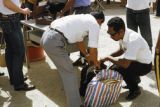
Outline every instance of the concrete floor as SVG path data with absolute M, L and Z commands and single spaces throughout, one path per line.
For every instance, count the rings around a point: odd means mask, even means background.
M 44 61 L 40 61 L 31 63 L 31 68 L 27 69 L 25 65 L 24 68 L 24 74 L 28 75 L 30 79 L 26 81 L 29 83 L 36 85 L 36 89 L 32 91 L 24 92 L 18 92 L 14 91 L 12 86 L 9 84 L 8 77 L 7 69 L 5 68 L 0 68 L 0 72 L 1 71 L 5 72 L 5 76 L 1 77 L 0 78 L 0 107 L 67 107 L 66 104 L 66 100 L 60 78 L 54 65 L 46 55 L 46 60 Z M 112 105 L 112 107 L 160 107 L 160 98 L 158 95 L 158 93 L 155 78 L 155 74 L 153 70 L 150 74 L 141 78 L 142 81 L 140 85 L 142 90 L 143 90 L 141 95 L 136 99 L 132 101 L 126 101 L 125 98 L 126 94 L 127 96 L 128 91 L 124 89 L 121 90 L 121 94 L 118 100 L 115 104 Z M 125 8 L 123 8 L 118 5 L 115 5 L 111 8 L 109 7 L 104 11 L 106 16 L 106 20 L 102 26 L 99 43 L 99 57 L 103 57 L 110 54 L 118 48 L 118 43 L 110 39 L 108 34 L 106 33 L 107 29 L 106 23 L 111 17 L 116 16 L 122 17 L 125 21 Z M 154 49 L 160 27 L 160 18 L 154 16 L 156 15 L 152 14 L 151 15 L 151 24 L 154 44 L 153 51 L 154 53 Z M 78 57 L 78 53 L 74 53 L 70 55 L 73 61 L 77 59 Z M 80 77 L 80 68 L 75 67 L 75 71 L 77 74 L 79 80 Z M 153 56 L 154 58 L 154 54 L 153 52 Z

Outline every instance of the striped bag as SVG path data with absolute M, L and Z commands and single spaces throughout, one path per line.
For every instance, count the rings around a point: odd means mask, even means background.
M 106 70 L 103 70 L 96 75 L 88 85 L 86 92 L 85 99 L 84 103 L 85 107 L 109 107 L 111 104 L 116 102 L 120 94 L 121 86 L 123 78 L 122 77 L 119 73 L 113 70 L 108 69 L 110 70 L 104 69 Z

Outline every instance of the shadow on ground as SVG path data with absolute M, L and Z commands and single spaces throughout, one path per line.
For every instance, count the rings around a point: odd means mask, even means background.
M 141 91 L 142 89 L 141 94 L 139 97 L 132 101 L 129 101 L 125 100 L 125 98 L 128 94 L 128 91 L 122 92 L 117 103 L 115 105 L 114 103 L 112 107 L 160 107 L 160 97 L 159 97 L 156 95 L 146 90 L 143 90 L 141 86 Z M 126 106 L 122 106 L 123 103 L 126 103 Z

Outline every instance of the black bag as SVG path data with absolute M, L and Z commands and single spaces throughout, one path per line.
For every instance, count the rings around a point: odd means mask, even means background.
M 85 95 L 85 94 L 87 87 L 88 83 L 92 80 L 93 76 L 94 78 L 98 72 L 103 69 L 106 69 L 108 67 L 103 63 L 101 63 L 100 68 L 99 70 L 96 70 L 95 66 L 87 65 L 82 68 L 81 75 L 80 88 L 79 87 L 80 96 L 84 97 Z

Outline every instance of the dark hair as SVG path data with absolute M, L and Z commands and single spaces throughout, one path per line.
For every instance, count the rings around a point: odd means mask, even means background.
M 96 18 L 94 19 L 101 19 L 105 20 L 105 17 L 103 11 L 98 11 L 94 12 L 89 13 L 94 17 Z
M 125 31 L 125 24 L 122 18 L 118 17 L 114 17 L 110 19 L 107 24 L 109 28 L 110 27 L 113 27 L 113 29 L 115 32 L 119 32 L 121 30 L 119 29 L 124 29 Z

